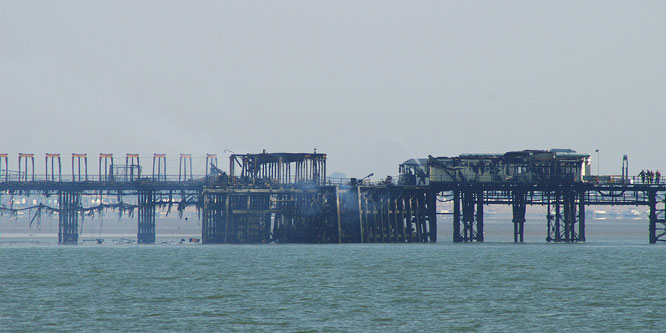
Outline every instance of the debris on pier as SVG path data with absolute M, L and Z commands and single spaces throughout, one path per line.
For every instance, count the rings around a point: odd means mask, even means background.
M 436 240 L 435 195 L 422 189 L 406 189 L 386 184 L 381 186 L 343 185 L 327 184 L 325 176 L 326 168 L 326 154 L 267 153 L 230 156 L 230 178 L 224 177 L 207 185 L 203 190 L 204 208 L 202 239 L 204 243 L 264 243 L 273 242 L 288 243 L 423 242 Z M 237 168 L 241 171 L 236 181 L 235 173 Z

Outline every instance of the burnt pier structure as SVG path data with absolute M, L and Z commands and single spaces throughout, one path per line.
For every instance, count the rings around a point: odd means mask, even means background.
M 415 242 L 435 242 L 437 238 L 437 227 L 434 194 L 422 189 L 406 189 L 398 187 L 354 186 L 333 185 L 310 188 L 287 184 L 279 186 L 263 186 L 248 188 L 227 186 L 204 188 L 204 202 L 202 230 L 202 242 L 207 243 L 390 243 Z
M 366 185 L 356 182 L 345 184 L 333 184 L 325 179 L 326 154 L 279 153 L 241 154 L 235 154 L 230 157 L 230 175 L 223 175 L 203 189 L 204 205 L 202 227 L 202 242 L 207 243 L 365 243 L 434 242 L 437 238 L 435 193 L 416 186 Z M 236 170 L 240 171 L 238 176 L 234 175 Z
M 182 170 L 178 176 L 167 176 L 165 166 L 166 154 L 155 154 L 153 160 L 153 174 L 143 176 L 138 154 L 127 154 L 125 165 L 114 164 L 113 154 L 99 154 L 99 175 L 89 177 L 87 154 L 72 153 L 71 175 L 63 175 L 61 158 L 60 154 L 49 153 L 45 154 L 45 169 L 43 175 L 36 175 L 34 171 L 34 155 L 22 153 L 19 156 L 19 171 L 9 171 L 8 154 L 0 154 L 0 163 L 4 164 L 0 171 L 0 196 L 43 196 L 47 198 L 55 198 L 55 205 L 50 206 L 42 204 L 25 208 L 14 208 L 12 199 L 10 206 L 2 205 L 0 211 L 14 213 L 23 210 L 34 211 L 33 220 L 39 217 L 43 211 L 58 214 L 58 244 L 77 244 L 80 232 L 81 222 L 86 216 L 108 209 L 117 210 L 130 216 L 137 215 L 137 242 L 143 244 L 155 243 L 156 207 L 166 207 L 169 211 L 173 205 L 180 214 L 188 206 L 202 207 L 201 194 L 206 180 L 204 176 L 193 178 L 191 168 L 191 155 L 181 153 L 181 165 L 189 165 L 188 174 Z M 81 199 L 85 197 L 92 198 L 114 197 L 118 199 L 118 203 L 110 204 L 99 199 L 97 205 L 84 207 Z M 215 155 L 209 154 L 211 165 L 216 166 Z
M 524 242 L 527 207 L 540 205 L 545 211 L 543 222 L 546 242 L 585 242 L 586 208 L 590 206 L 644 206 L 649 208 L 648 231 L 650 243 L 666 241 L 666 184 L 659 178 L 630 177 L 623 164 L 622 176 L 592 176 L 589 172 L 589 155 L 567 151 L 524 151 L 495 155 L 491 154 L 413 159 L 400 164 L 398 181 L 371 182 L 356 179 L 334 180 L 326 177 L 326 153 L 282 153 L 232 154 L 229 158 L 229 174 L 217 167 L 217 154 L 206 154 L 205 175 L 193 175 L 192 154 L 181 154 L 177 176 L 167 174 L 165 154 L 153 154 L 152 169 L 145 173 L 139 161 L 139 155 L 134 153 L 125 155 L 125 164 L 116 164 L 112 154 L 99 154 L 99 175 L 88 174 L 88 155 L 72 153 L 71 175 L 64 174 L 60 154 L 50 153 L 45 155 L 44 173 L 34 173 L 34 154 L 20 153 L 18 159 L 19 171 L 9 171 L 8 154 L 0 154 L 0 196 L 21 196 L 40 195 L 57 198 L 56 205 L 19 208 L 2 205 L 0 212 L 15 212 L 22 209 L 37 209 L 36 217 L 43 210 L 57 213 L 59 219 L 58 238 L 60 244 L 77 244 L 81 220 L 86 214 L 107 209 L 117 209 L 137 218 L 137 243 L 154 244 L 158 208 L 176 206 L 180 213 L 188 206 L 197 207 L 201 217 L 201 241 L 207 244 L 232 243 L 420 243 L 437 241 L 438 215 L 451 215 L 452 242 L 481 242 L 485 241 L 484 212 L 489 205 L 511 206 L 514 242 Z M 118 197 L 118 203 L 110 204 L 98 201 L 96 206 L 82 207 L 82 197 Z
M 484 206 L 495 205 L 512 206 L 512 222 L 514 226 L 514 242 L 523 242 L 527 206 L 542 206 L 546 212 L 544 221 L 546 242 L 584 242 L 586 238 L 585 230 L 586 222 L 586 206 L 646 206 L 649 210 L 649 242 L 653 243 L 666 241 L 666 186 L 662 184 L 586 184 L 565 183 L 561 184 L 460 184 L 448 186 L 438 186 L 437 193 L 452 204 L 452 217 L 453 242 L 484 242 Z
M 546 242 L 582 242 L 586 240 L 585 228 L 586 206 L 647 206 L 649 210 L 649 243 L 666 242 L 666 183 L 658 177 L 629 177 L 628 172 L 628 163 L 625 155 L 621 176 L 590 176 L 590 156 L 567 149 L 555 149 L 550 151 L 530 150 L 500 154 L 468 154 L 455 157 L 430 157 L 417 163 L 411 159 L 400 166 L 410 183 L 418 182 L 418 177 L 412 176 L 422 174 L 420 182 L 452 204 L 453 242 L 484 242 L 484 205 L 508 205 L 512 207 L 514 230 L 514 242 L 523 242 L 527 206 L 541 206 L 545 208 Z

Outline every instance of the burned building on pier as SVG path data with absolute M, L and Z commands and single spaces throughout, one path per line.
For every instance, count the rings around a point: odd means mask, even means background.
M 257 154 L 234 154 L 230 156 L 230 175 L 208 184 L 203 190 L 204 206 L 203 210 L 202 239 L 203 243 L 339 243 L 392 242 L 423 242 L 436 240 L 436 204 L 435 193 L 430 193 L 423 189 L 405 189 L 387 184 L 380 186 L 364 186 L 360 184 L 330 184 L 326 178 L 326 155 L 318 153 L 263 153 Z
M 529 150 L 508 152 L 503 154 L 465 154 L 455 157 L 435 157 L 429 156 L 428 163 L 428 178 L 430 183 L 492 183 L 511 182 L 515 183 L 566 182 L 582 182 L 585 176 L 589 175 L 591 163 L 590 155 L 577 153 L 569 149 L 552 149 L 547 151 L 543 150 Z
M 230 176 L 234 177 L 237 169 L 239 169 L 239 177 L 251 180 L 269 180 L 278 184 L 292 184 L 302 182 L 309 182 L 319 185 L 325 185 L 326 181 L 326 154 L 316 153 L 267 153 L 265 152 L 257 154 L 232 154 L 230 157 L 230 164 L 229 166 Z
M 207 243 L 370 243 L 433 242 L 437 240 L 437 214 L 451 215 L 453 242 L 484 241 L 484 207 L 488 205 L 512 205 L 515 242 L 523 242 L 527 206 L 543 206 L 546 210 L 546 240 L 556 242 L 585 242 L 585 210 L 587 205 L 649 206 L 649 243 L 666 242 L 666 185 L 663 181 L 647 182 L 628 178 L 627 159 L 623 160 L 623 176 L 599 182 L 600 176 L 590 176 L 590 156 L 570 150 L 519 150 L 502 154 L 465 154 L 455 157 L 430 157 L 426 159 L 410 159 L 399 165 L 400 175 L 399 182 L 330 181 L 326 177 L 326 155 L 315 153 L 285 153 L 233 154 L 230 158 L 230 174 L 218 169 L 216 154 L 206 154 L 206 176 L 195 177 L 192 172 L 192 154 L 181 154 L 178 176 L 166 176 L 166 154 L 153 154 L 153 176 L 142 175 L 138 154 L 127 154 L 125 166 L 117 168 L 112 154 L 99 154 L 99 174 L 88 177 L 87 154 L 72 153 L 71 175 L 62 175 L 61 154 L 46 153 L 43 178 L 34 173 L 34 154 L 19 153 L 17 170 L 9 170 L 8 154 L 0 154 L 0 195 L 9 195 L 9 204 L 0 204 L 0 214 L 28 214 L 38 221 L 43 211 L 59 215 L 59 244 L 76 244 L 81 229 L 79 219 L 111 208 L 137 218 L 137 243 L 154 244 L 157 208 L 165 208 L 167 214 L 175 204 L 180 216 L 187 206 L 195 206 L 202 216 L 202 242 Z M 58 197 L 45 203 L 32 200 L 32 206 L 14 206 L 16 196 L 28 196 L 32 194 Z M 116 202 L 103 202 L 102 197 L 117 197 Z M 449 207 L 438 212 L 438 203 Z

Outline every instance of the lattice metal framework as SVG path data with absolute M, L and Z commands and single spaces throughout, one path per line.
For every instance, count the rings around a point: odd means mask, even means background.
M 236 175 L 235 170 L 240 169 L 240 177 L 253 180 L 268 179 L 276 183 L 283 184 L 290 184 L 302 182 L 312 182 L 318 185 L 322 186 L 326 184 L 326 154 L 314 153 L 264 153 L 258 154 L 232 154 L 230 157 L 230 176 Z

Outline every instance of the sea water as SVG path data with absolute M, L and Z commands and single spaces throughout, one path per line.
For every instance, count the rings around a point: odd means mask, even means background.
M 530 225 L 526 244 L 512 244 L 512 234 L 490 235 L 491 231 L 512 230 L 508 221 L 486 224 L 486 243 L 453 244 L 444 231 L 448 225 L 440 225 L 441 238 L 436 244 L 250 245 L 203 245 L 170 241 L 153 245 L 141 245 L 107 241 L 99 245 L 89 242 L 74 246 L 59 246 L 53 241 L 0 238 L 0 330 L 13 332 L 60 331 L 446 331 L 464 330 L 485 331 L 662 331 L 666 299 L 663 293 L 666 283 L 666 244 L 647 245 L 647 225 L 632 229 L 645 230 L 641 237 L 628 233 L 603 233 L 609 228 L 588 222 L 588 242 L 581 244 L 549 244 L 544 241 L 546 233 Z

